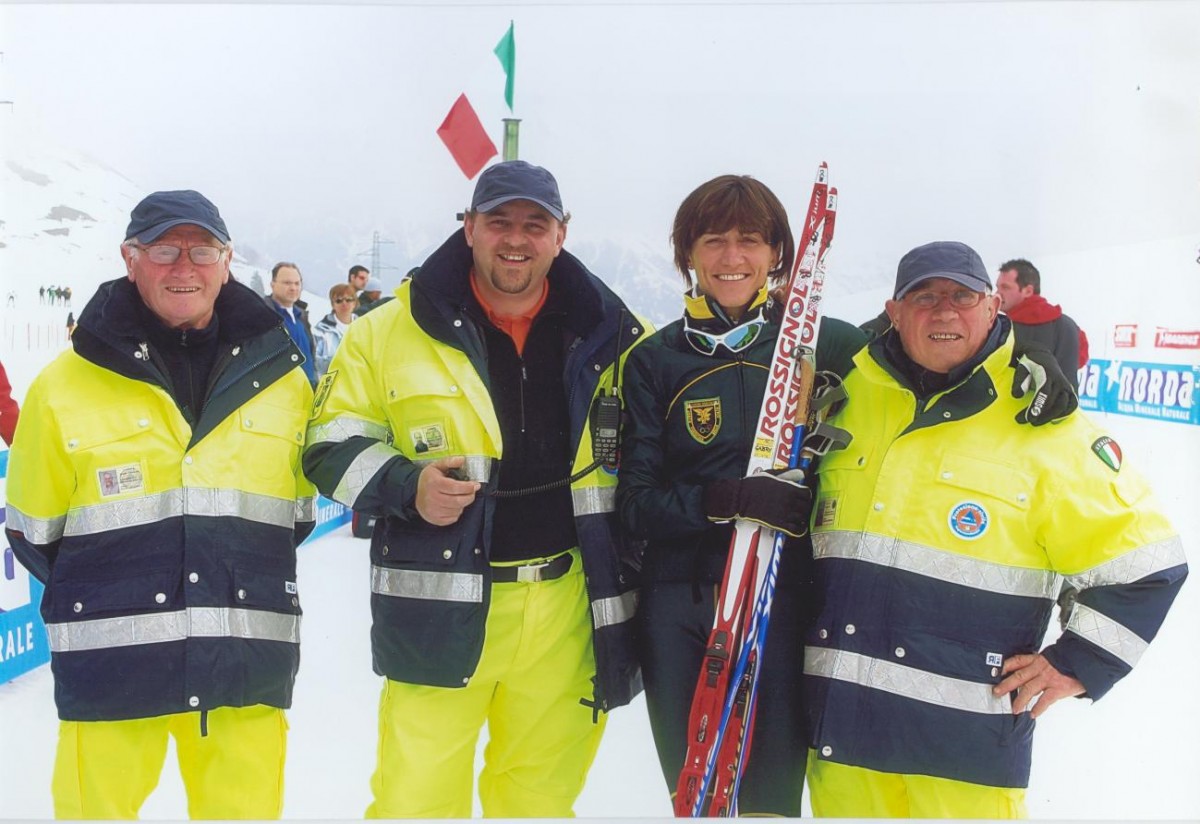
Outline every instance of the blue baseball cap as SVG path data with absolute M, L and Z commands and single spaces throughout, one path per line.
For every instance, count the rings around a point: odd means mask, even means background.
M 501 162 L 490 167 L 482 173 L 477 183 L 471 203 L 471 211 L 486 213 L 505 203 L 515 200 L 528 200 L 545 209 L 555 220 L 563 221 L 564 212 L 557 182 L 551 173 L 545 169 L 520 160 Z
M 895 284 L 894 299 L 899 300 L 920 283 L 930 278 L 946 278 L 978 292 L 991 292 L 992 286 L 989 274 L 980 257 L 974 249 L 960 242 L 940 241 L 926 244 L 909 251 L 899 262 Z
M 200 193 L 190 190 L 153 192 L 134 207 L 125 240 L 136 239 L 143 243 L 150 243 L 175 226 L 189 224 L 198 226 L 208 231 L 223 243 L 229 243 L 230 238 L 228 230 L 215 205 Z

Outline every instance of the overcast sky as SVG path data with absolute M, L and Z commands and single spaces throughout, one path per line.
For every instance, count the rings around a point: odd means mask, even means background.
M 299 260 L 312 287 L 341 277 L 377 230 L 396 241 L 385 258 L 404 271 L 422 248 L 444 238 L 472 189 L 434 133 L 453 100 L 496 59 L 490 53 L 513 19 L 517 46 L 516 113 L 522 120 L 521 156 L 555 171 L 574 219 L 567 239 L 649 238 L 663 247 L 677 203 L 698 183 L 725 172 L 750 173 L 768 183 L 798 216 L 818 161 L 827 160 L 841 195 L 837 264 L 861 277 L 882 277 L 908 248 L 933 239 L 961 239 L 977 247 L 991 266 L 1012 255 L 1037 256 L 1194 232 L 1200 224 L 1200 3 L 1130 2 L 853 3 L 516 3 L 345 5 L 0 5 L 0 98 L 15 101 L 10 114 L 0 110 L 0 130 L 17 118 L 108 163 L 146 189 L 198 188 L 218 203 L 234 235 L 273 257 Z

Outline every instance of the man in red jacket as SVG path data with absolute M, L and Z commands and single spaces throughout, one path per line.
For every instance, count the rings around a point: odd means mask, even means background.
M 0 435 L 6 444 L 11 445 L 19 414 L 18 404 L 12 397 L 12 389 L 2 363 L 0 363 Z
M 1012 259 L 1000 265 L 996 288 L 1002 303 L 1001 308 L 1013 323 L 1015 336 L 1020 345 L 1039 344 L 1053 352 L 1064 374 L 1076 377 L 1076 390 L 1078 370 L 1086 364 L 1088 359 L 1088 342 L 1085 334 L 1071 318 L 1064 313 L 1059 305 L 1051 304 L 1040 294 L 1041 280 L 1039 270 L 1026 259 Z

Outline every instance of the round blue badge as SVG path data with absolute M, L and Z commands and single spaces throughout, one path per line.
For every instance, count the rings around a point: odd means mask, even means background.
M 973 540 L 983 535 L 987 528 L 989 520 L 987 513 L 981 505 L 971 502 L 964 502 L 954 507 L 949 516 L 949 525 L 951 529 L 958 537 L 968 540 Z

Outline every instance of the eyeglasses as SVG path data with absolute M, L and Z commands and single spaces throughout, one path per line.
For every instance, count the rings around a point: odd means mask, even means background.
M 353 303 L 357 302 L 357 299 L 352 297 L 346 297 L 342 298 L 338 298 L 333 300 L 333 304 Z
M 169 245 L 160 245 L 144 246 L 135 244 L 134 248 L 145 252 L 151 262 L 160 265 L 167 265 L 174 264 L 180 257 L 183 251 L 180 247 Z M 190 247 L 187 251 L 190 261 L 194 264 L 200 266 L 216 264 L 227 249 L 223 247 L 202 245 Z
M 691 318 L 685 314 L 684 321 L 684 334 L 690 345 L 698 352 L 705 355 L 713 355 L 719 346 L 724 346 L 730 353 L 737 353 L 747 348 L 755 342 L 766 323 L 761 311 L 757 316 L 724 333 L 716 334 L 691 327 Z
M 977 306 L 984 297 L 984 293 L 963 288 L 950 293 L 942 293 L 929 290 L 925 290 L 908 294 L 904 299 L 917 309 L 928 310 L 933 309 L 941 304 L 944 300 L 948 300 L 952 307 L 956 309 L 969 309 Z

